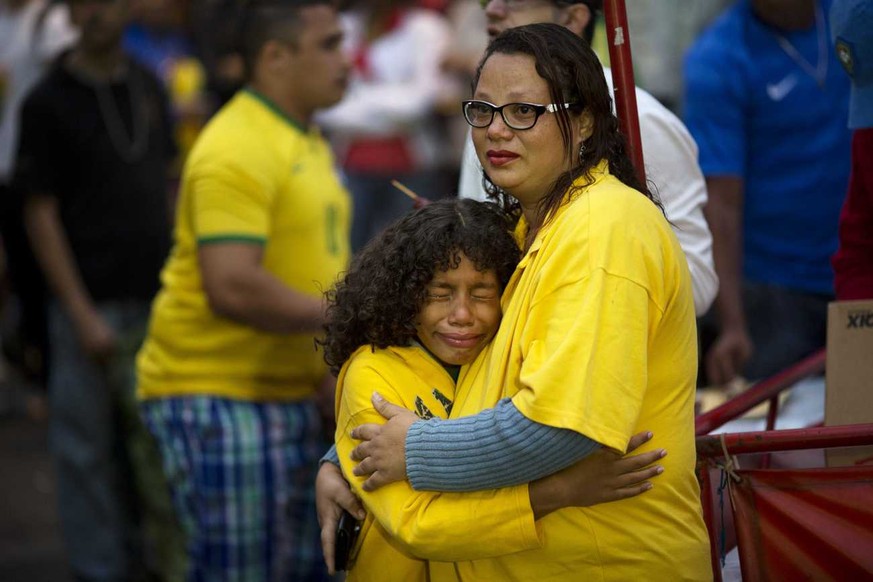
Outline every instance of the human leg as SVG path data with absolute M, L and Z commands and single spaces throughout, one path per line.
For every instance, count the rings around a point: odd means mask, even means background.
M 269 423 L 275 429 L 271 435 L 269 447 L 275 458 L 280 460 L 276 469 L 277 481 L 275 487 L 275 550 L 276 568 L 279 573 L 277 579 L 289 582 L 299 580 L 311 582 L 320 582 L 328 580 L 322 556 L 319 527 L 315 510 L 315 480 L 319 460 L 329 446 L 324 442 L 320 416 L 316 407 L 310 400 L 297 403 L 275 404 L 267 414 Z
M 827 304 L 832 298 L 825 295 L 804 292 L 774 285 L 745 282 L 743 290 L 744 307 L 754 350 L 752 356 L 745 368 L 745 375 L 750 380 L 757 380 L 771 376 L 825 346 L 827 325 Z
M 239 582 L 251 580 L 282 581 L 326 580 L 320 552 L 319 535 L 314 507 L 314 479 L 318 459 L 323 450 L 320 440 L 320 422 L 313 403 L 255 403 L 207 397 L 194 396 L 146 401 L 141 406 L 144 418 L 158 442 L 177 513 L 185 530 L 188 552 L 188 580 Z
M 127 580 L 132 566 L 135 540 L 128 533 L 133 529 L 132 500 L 119 433 L 119 423 L 113 395 L 103 369 L 81 352 L 71 321 L 56 304 L 49 308 L 50 339 L 53 355 L 49 376 L 49 447 L 55 462 L 58 486 L 58 505 L 62 536 L 67 546 L 72 571 L 80 580 Z
M 170 498 L 169 489 L 161 467 L 161 457 L 154 439 L 141 419 L 135 395 L 136 385 L 135 359 L 146 333 L 150 306 L 148 302 L 129 301 L 115 305 L 105 314 L 118 334 L 118 344 L 107 370 L 109 381 L 118 398 L 117 402 L 123 433 L 122 437 L 129 462 L 131 481 L 136 493 L 135 503 L 142 539 L 144 569 L 164 582 L 181 582 L 185 578 L 186 564 L 185 539 Z

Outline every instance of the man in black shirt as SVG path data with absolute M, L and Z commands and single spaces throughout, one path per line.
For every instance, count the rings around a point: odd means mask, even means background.
M 175 153 L 165 94 L 156 78 L 125 56 L 121 46 L 122 31 L 127 19 L 127 0 L 69 0 L 72 19 L 82 32 L 78 45 L 62 56 L 24 102 L 15 182 L 26 192 L 25 217 L 34 250 L 55 299 L 49 309 L 50 347 L 53 355 L 49 372 L 50 448 L 56 461 L 61 525 L 75 576 L 83 580 L 130 580 L 141 567 L 138 545 L 137 508 L 130 487 L 142 479 L 141 460 L 129 456 L 130 434 L 143 434 L 133 399 L 133 357 L 144 335 L 150 302 L 159 285 L 159 272 L 170 246 L 168 167 Z

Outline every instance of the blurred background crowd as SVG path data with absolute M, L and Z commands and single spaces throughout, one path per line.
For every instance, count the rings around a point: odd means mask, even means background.
M 806 85 L 803 75 L 828 90 L 811 91 L 805 104 L 817 127 L 790 139 L 795 117 L 742 118 L 755 107 L 743 99 L 756 88 L 713 78 L 719 72 L 769 66 L 763 51 L 760 63 L 730 56 L 744 52 L 734 44 L 741 35 L 753 44 L 758 30 L 746 27 L 737 14 L 717 20 L 722 13 L 748 1 L 722 0 L 627 0 L 636 82 L 686 123 L 701 149 L 701 168 L 708 181 L 711 205 L 706 214 L 714 242 L 715 266 L 725 290 L 738 296 L 741 276 L 725 276 L 740 258 L 720 252 L 719 244 L 735 244 L 744 231 L 732 212 L 755 195 L 754 188 L 776 189 L 797 180 L 816 184 L 818 167 L 799 176 L 799 162 L 775 142 L 797 144 L 831 168 L 827 188 L 791 201 L 788 193 L 764 209 L 755 201 L 745 211 L 758 213 L 745 221 L 747 271 L 759 288 L 751 290 L 759 304 L 751 314 L 742 314 L 730 296 L 720 296 L 700 327 L 725 356 L 706 368 L 700 384 L 729 382 L 740 374 L 753 349 L 748 327 L 777 327 L 799 309 L 809 309 L 810 344 L 788 349 L 786 359 L 754 370 L 753 377 L 766 376 L 824 344 L 824 304 L 834 296 L 830 258 L 836 250 L 838 219 L 849 175 L 848 78 L 840 71 L 819 2 L 814 29 L 802 37 L 796 30 L 779 37 L 783 52 L 798 64 L 798 74 L 784 79 L 758 79 L 775 108 L 790 91 Z M 352 251 L 359 249 L 384 226 L 413 207 L 411 200 L 390 184 L 394 179 L 430 200 L 456 195 L 467 126 L 460 114 L 460 100 L 469 98 L 471 80 L 488 39 L 488 10 L 508 10 L 512 1 L 446 0 L 351 0 L 344 2 L 345 43 L 353 66 L 352 82 L 343 102 L 319 115 L 318 122 L 331 143 L 345 183 L 353 198 Z M 39 236 L 53 236 L 37 224 L 28 237 L 16 175 L 23 174 L 49 185 L 56 168 L 32 166 L 40 158 L 22 127 L 41 134 L 53 131 L 43 123 L 22 124 L 25 98 L 57 57 L 77 42 L 77 31 L 69 18 L 68 3 L 49 0 L 0 0 L 0 343 L 0 420 L 25 417 L 42 423 L 48 414 L 49 360 L 63 356 L 64 331 L 50 329 L 51 298 L 34 254 L 40 254 Z M 204 125 L 243 85 L 244 65 L 236 40 L 244 0 L 129 0 L 130 19 L 123 36 L 124 51 L 159 80 L 162 87 L 139 86 L 144 108 L 166 104 L 165 128 L 168 141 L 156 155 L 158 173 L 116 176 L 119 187 L 150 188 L 159 178 L 169 200 L 164 212 L 141 211 L 131 207 L 110 215 L 111 202 L 101 199 L 83 216 L 69 218 L 80 230 L 105 229 L 118 234 L 115 256 L 95 256 L 82 275 L 97 295 L 132 297 L 146 307 L 158 281 L 138 281 L 136 290 L 99 279 L 107 261 L 130 261 L 137 271 L 170 247 L 158 241 L 151 250 L 130 247 L 130 234 L 155 226 L 148 221 L 166 221 L 160 236 L 168 236 L 182 163 Z M 111 108 L 100 111 L 122 157 L 137 155 L 136 99 L 130 98 L 132 124 L 118 121 L 129 113 Z M 797 246 L 806 257 L 821 257 L 825 272 L 802 266 L 775 267 L 766 261 L 793 260 L 784 246 Z M 124 342 L 124 337 L 108 337 L 93 325 L 89 335 L 77 330 L 97 355 L 102 342 Z M 601 14 L 592 44 L 605 65 L 609 62 Z M 771 122 L 757 136 L 750 129 L 742 146 L 732 128 Z M 776 23 L 778 30 L 791 30 L 792 2 L 773 8 L 790 20 Z M 780 297 L 775 308 L 768 287 L 790 288 L 800 296 Z M 736 108 L 737 117 L 710 123 L 719 107 Z M 145 316 L 125 310 L 115 315 L 141 327 Z M 772 340 L 790 342 L 800 331 Z M 815 233 L 803 226 L 810 222 L 819 224 Z M 827 142 L 828 151 L 813 147 Z
M 434 199 L 455 193 L 467 126 L 460 114 L 460 100 L 468 98 L 471 79 L 488 39 L 485 12 L 478 0 L 427 0 L 400 2 L 346 1 L 349 27 L 347 43 L 354 56 L 356 83 L 345 102 L 320 120 L 332 141 L 352 192 L 357 192 L 353 245 L 356 250 L 374 232 L 410 207 L 409 201 L 389 184 L 395 178 L 426 198 Z M 243 64 L 235 41 L 242 0 L 131 0 L 130 21 L 124 36 L 124 48 L 162 81 L 171 107 L 174 136 L 178 153 L 170 179 L 175 180 L 187 153 L 207 119 L 243 85 Z M 20 221 L 11 187 L 18 137 L 20 108 L 25 96 L 56 57 L 74 44 L 77 34 L 64 3 L 50 0 L 1 0 L 0 5 L 0 120 L 0 179 L 4 221 Z M 683 87 L 682 58 L 692 40 L 731 0 L 702 0 L 689 4 L 675 0 L 653 3 L 630 0 L 628 10 L 637 83 L 677 114 L 681 112 Z M 15 224 L 4 229 L 0 292 L 0 310 L 6 374 L 22 372 L 38 384 L 44 382 L 45 324 L 37 304 L 45 301 L 35 264 L 23 263 L 16 287 L 8 253 L 28 254 Z M 418 38 L 416 71 L 396 79 L 368 67 L 366 52 L 390 53 L 397 44 L 397 12 L 414 7 L 420 8 L 427 36 Z M 594 38 L 594 48 L 607 65 L 606 35 L 602 31 Z M 385 133 L 403 133 L 407 144 L 381 139 Z M 368 12 L 380 13 L 379 18 L 369 18 Z M 391 71 L 390 61 L 381 69 Z
M 358 250 L 372 234 L 410 208 L 410 201 L 389 183 L 394 178 L 424 197 L 434 199 L 456 193 L 463 145 L 468 127 L 460 114 L 459 101 L 468 97 L 473 72 L 488 40 L 486 14 L 478 0 L 427 0 L 400 2 L 372 0 L 346 3 L 348 31 L 346 41 L 355 66 L 355 82 L 344 102 L 319 120 L 336 148 L 336 155 L 355 199 L 353 249 Z M 26 95 L 56 57 L 74 44 L 78 34 L 70 21 L 66 3 L 49 0 L 0 0 L 0 179 L 3 231 L 0 259 L 0 326 L 4 359 L 0 376 L 27 380 L 27 401 L 31 414 L 44 414 L 39 387 L 45 384 L 48 347 L 44 307 L 47 294 L 21 222 L 20 197 L 11 190 L 20 126 L 20 109 Z M 183 161 L 204 123 L 243 85 L 243 63 L 235 42 L 243 3 L 239 0 L 130 0 L 130 21 L 123 37 L 126 51 L 160 78 L 169 101 L 176 155 L 170 170 L 168 191 L 172 197 Z M 683 89 L 682 57 L 692 41 L 731 0 L 702 0 L 689 4 L 675 0 L 653 3 L 632 0 L 627 4 L 637 82 L 677 114 L 681 114 Z M 415 46 L 405 46 L 397 15 L 414 7 L 419 10 Z M 389 60 L 397 46 L 417 52 L 416 71 L 396 71 Z M 595 35 L 593 47 L 607 65 L 606 35 L 601 31 Z M 10 407 L 8 395 L 0 395 L 0 407 Z

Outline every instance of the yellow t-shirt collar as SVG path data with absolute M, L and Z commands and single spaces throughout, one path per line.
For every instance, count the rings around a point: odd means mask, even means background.
M 589 187 L 601 181 L 609 172 L 609 166 L 608 161 L 602 160 L 590 170 L 590 175 L 593 180 L 591 184 L 585 185 L 586 175 L 581 176 L 575 180 L 573 186 L 565 194 L 561 204 L 545 221 L 544 225 L 539 231 L 518 266 L 522 269 L 527 263 L 529 257 L 539 249 L 550 224 L 566 209 L 573 193 L 580 193 L 576 188 Z M 530 225 L 523 214 L 515 227 L 513 235 L 519 247 L 523 246 Z

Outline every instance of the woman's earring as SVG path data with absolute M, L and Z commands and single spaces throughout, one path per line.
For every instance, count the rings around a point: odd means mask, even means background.
M 584 142 L 581 142 L 579 148 L 579 158 L 580 162 L 583 160 L 586 149 Z

